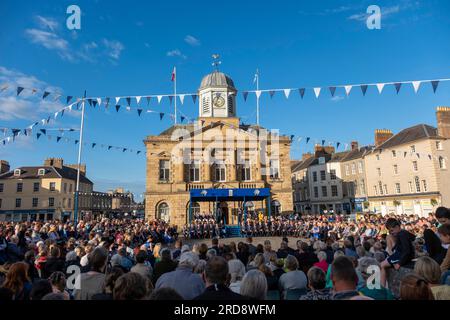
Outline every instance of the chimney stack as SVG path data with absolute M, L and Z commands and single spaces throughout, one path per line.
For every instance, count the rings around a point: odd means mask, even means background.
M 354 150 L 358 150 L 359 148 L 359 146 L 358 141 L 351 141 L 351 148 L 352 152 Z
M 310 158 L 314 156 L 315 155 L 309 152 L 307 153 L 303 153 L 302 156 L 301 160 L 303 161 Z
M 5 160 L 0 160 L 0 174 L 2 174 L 8 172 L 9 172 L 10 168 L 9 162 Z
M 44 166 L 51 166 L 53 167 L 62 169 L 64 163 L 62 158 L 47 158 L 44 162 Z
M 376 129 L 375 132 L 375 146 L 377 147 L 379 146 L 393 136 L 393 134 L 391 130 L 383 129 Z
M 84 176 L 86 176 L 86 164 L 80 164 L 80 174 Z M 78 170 L 78 165 L 76 164 L 68 164 L 64 166 L 77 170 Z
M 318 144 L 316 144 L 315 147 L 315 157 L 319 157 L 329 154 L 327 155 L 331 155 L 335 153 L 335 148 L 332 146 L 322 146 Z
M 437 107 L 436 113 L 437 123 L 438 135 L 439 135 L 445 138 L 450 138 L 450 107 L 446 107 L 442 106 L 441 107 Z

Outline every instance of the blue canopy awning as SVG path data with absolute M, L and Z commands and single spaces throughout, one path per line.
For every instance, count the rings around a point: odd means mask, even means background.
M 243 189 L 238 188 L 234 189 L 194 189 L 190 190 L 191 201 L 243 201 L 244 199 L 247 201 L 255 200 L 256 201 L 265 199 L 270 196 L 270 188 L 247 188 Z

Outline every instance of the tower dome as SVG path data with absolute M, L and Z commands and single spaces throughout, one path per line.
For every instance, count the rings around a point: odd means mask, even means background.
M 230 77 L 223 73 L 218 71 L 215 71 L 205 76 L 204 76 L 201 82 L 199 90 L 201 90 L 209 87 L 226 88 L 230 88 L 235 90 L 234 82 L 233 81 Z

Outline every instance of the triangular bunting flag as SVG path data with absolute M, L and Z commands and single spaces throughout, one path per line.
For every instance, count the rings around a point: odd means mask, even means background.
M 64 114 L 65 109 L 62 109 L 61 114 L 61 118 Z
M 67 104 L 71 101 L 73 97 L 71 96 L 67 96 L 66 100 L 66 104 Z
M 117 105 L 121 98 L 119 97 L 115 97 L 116 105 Z
M 195 105 L 196 102 L 197 96 L 195 93 L 194 95 L 192 95 L 193 102 Z
M 118 112 L 120 108 L 120 105 L 116 105 L 115 108 L 116 108 L 116 112 Z
M 299 88 L 299 93 L 302 99 L 303 99 L 305 92 L 305 88 Z
M 397 95 L 399 93 L 402 83 L 394 83 L 394 84 L 396 91 Z
M 180 96 L 179 94 L 179 98 L 182 105 L 184 104 L 184 102 L 185 94 L 181 94 Z
M 46 135 L 46 129 L 40 129 L 41 132 L 45 135 Z
M 37 133 L 36 136 L 37 136 L 37 140 L 40 138 L 41 134 L 42 133 Z
M 335 91 L 336 91 L 336 87 L 329 87 L 330 92 L 332 97 L 334 97 Z
M 13 136 L 17 136 L 21 130 L 19 129 L 11 129 L 11 130 L 13 134 Z
M 136 96 L 135 99 L 136 99 L 136 103 L 139 105 L 141 98 L 141 96 Z
M 162 120 L 164 116 L 164 113 L 159 113 L 160 117 L 160 120 Z
M 322 146 L 324 146 L 325 142 L 325 140 L 322 140 Z
M 270 98 L 273 98 L 274 94 L 275 96 L 276 91 L 274 90 L 270 90 L 272 91 L 269 91 Z
M 256 90 L 258 91 L 255 91 L 256 98 L 259 99 L 261 95 L 261 90 Z
M 385 85 L 385 83 L 378 83 L 376 84 L 379 94 L 381 94 Z
M 158 103 L 159 105 L 163 97 L 162 95 L 158 95 L 157 97 Z
M 106 150 L 110 150 L 112 147 L 113 146 L 108 146 L 108 149 Z
M 248 92 L 246 91 L 244 91 L 243 94 L 244 101 L 246 101 L 247 100 Z
M 93 149 L 96 145 L 96 143 L 92 143 L 92 147 Z
M 344 86 L 344 88 L 347 96 L 349 95 L 351 90 L 352 90 L 352 86 L 351 85 L 348 85 Z
M 96 100 L 99 106 L 101 106 L 101 102 L 102 102 L 101 98 L 97 98 Z
M 21 95 L 19 94 L 25 89 L 22 87 L 17 87 L 17 96 Z
M 92 104 L 94 108 L 95 108 L 97 104 L 97 100 L 92 100 Z
M 151 96 L 147 96 L 146 98 L 147 102 L 147 106 L 148 106 L 151 100 Z
M 306 140 L 307 145 L 310 140 L 310 137 L 307 137 Z
M 339 142 L 337 142 L 337 149 L 338 149 L 341 143 Z
M 432 86 L 433 90 L 433 91 L 435 94 L 438 87 L 439 83 L 439 80 L 433 80 L 435 81 L 431 81 Z
M 361 90 L 363 94 L 364 97 L 366 93 L 368 88 L 368 85 L 361 85 L 360 88 L 361 86 Z
M 137 109 L 138 115 L 140 116 L 143 110 L 141 109 Z
M 131 98 L 129 97 L 126 98 L 127 104 L 129 106 L 130 106 L 131 100 Z
M 123 152 L 125 152 L 127 149 L 128 148 L 123 148 Z
M 421 81 L 412 81 L 413 88 L 415 93 L 417 93 L 420 87 L 421 83 Z
M 295 135 L 291 135 L 290 138 L 291 141 L 294 139 Z
M 173 96 L 171 95 L 168 96 L 170 103 L 171 104 L 172 104 Z
M 45 91 L 43 94 L 42 99 L 44 99 L 51 93 L 46 91 Z
M 288 99 L 291 91 L 291 89 L 285 89 L 283 90 L 286 98 Z
M 62 137 L 58 136 L 57 137 L 57 142 L 59 142 L 60 141 Z
M 108 98 L 107 96 L 105 99 L 105 108 L 108 108 L 110 100 L 109 96 Z
M 141 152 L 142 151 L 137 151 L 137 154 L 140 154 Z
M 75 140 L 75 142 L 74 140 L 75 144 L 78 144 L 79 140 Z
M 127 106 L 126 109 L 127 111 L 131 111 L 131 107 L 129 106 Z
M 314 87 L 314 91 L 316 98 L 318 98 L 320 94 L 321 90 L 321 88 L 320 87 L 316 87 L 315 89 Z
M 186 119 L 185 118 L 184 116 L 180 116 L 181 123 L 182 122 Z

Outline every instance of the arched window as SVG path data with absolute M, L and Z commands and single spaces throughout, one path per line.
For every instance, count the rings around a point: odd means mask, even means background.
M 221 182 L 226 181 L 226 167 L 224 163 L 222 162 L 215 164 L 215 181 Z
M 281 212 L 281 205 L 279 201 L 277 200 L 273 200 L 271 204 L 271 211 L 272 215 L 276 216 L 280 214 Z
M 170 220 L 170 209 L 168 204 L 164 202 L 163 202 L 159 204 L 157 210 L 157 219 L 160 219 L 166 221 L 164 222 L 169 222 Z

